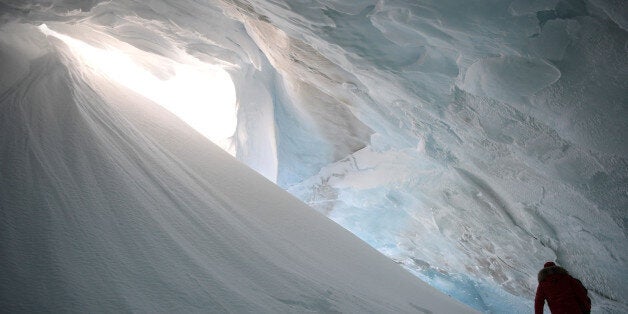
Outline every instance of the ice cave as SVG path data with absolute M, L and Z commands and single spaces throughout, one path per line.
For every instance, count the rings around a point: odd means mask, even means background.
M 554 261 L 583 282 L 593 303 L 592 313 L 628 313 L 628 1 L 617 0 L 0 0 L 0 312 L 121 313 L 532 313 L 538 272 L 546 261 Z

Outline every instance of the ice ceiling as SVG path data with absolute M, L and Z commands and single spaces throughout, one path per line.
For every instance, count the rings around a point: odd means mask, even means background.
M 43 41 L 69 45 L 62 35 L 97 50 L 118 52 L 159 82 L 188 77 L 181 83 L 184 93 L 166 97 L 174 108 L 203 97 L 210 99 L 219 93 L 208 88 L 223 83 L 217 90 L 236 89 L 237 125 L 229 105 L 222 113 L 194 114 L 213 126 L 227 121 L 216 138 L 240 160 L 322 212 L 435 287 L 480 310 L 496 312 L 530 311 L 538 268 L 547 260 L 555 260 L 583 281 L 592 296 L 595 309 L 605 312 L 627 312 L 628 246 L 626 227 L 628 204 L 628 7 L 624 1 L 604 0 L 422 0 L 408 1 L 342 0 L 72 1 L 0 1 L 0 39 L 2 71 L 18 77 L 26 72 L 23 65 L 11 61 L 9 50 L 39 45 Z M 219 68 L 227 71 L 233 82 L 201 85 L 205 74 L 221 76 Z M 65 57 L 77 66 L 90 66 L 79 54 Z M 6 79 L 0 81 L 0 93 L 9 87 Z M 138 89 L 162 89 L 154 85 Z

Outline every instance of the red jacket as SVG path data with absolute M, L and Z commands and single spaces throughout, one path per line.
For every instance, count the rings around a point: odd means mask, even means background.
M 545 300 L 547 300 L 551 313 L 558 314 L 589 313 L 591 308 L 591 302 L 587 295 L 586 290 L 580 281 L 570 276 L 564 268 L 557 266 L 543 268 L 538 274 L 539 284 L 536 292 L 535 303 L 535 314 L 542 314 Z

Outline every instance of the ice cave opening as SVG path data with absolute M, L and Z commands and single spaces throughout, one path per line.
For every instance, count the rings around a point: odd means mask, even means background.
M 85 42 L 52 30 L 44 23 L 37 28 L 44 34 L 55 37 L 67 45 L 74 58 L 72 65 L 86 75 L 99 75 L 106 79 L 112 80 L 160 105 L 176 115 L 200 133 L 229 153 L 235 155 L 232 139 L 237 126 L 237 112 L 235 88 L 230 76 L 221 66 L 203 62 L 183 52 L 179 52 L 181 57 L 178 61 L 145 51 L 88 28 L 81 29 L 81 35 L 89 37 L 91 42 L 105 44 L 105 47 L 95 47 Z

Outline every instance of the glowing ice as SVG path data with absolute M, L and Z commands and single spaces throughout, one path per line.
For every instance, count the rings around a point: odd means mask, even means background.
M 228 73 L 219 67 L 206 64 L 192 58 L 188 64 L 182 64 L 162 57 L 158 62 L 162 62 L 172 70 L 172 75 L 165 79 L 158 78 L 154 74 L 142 67 L 138 61 L 146 58 L 150 54 L 138 49 L 134 49 L 124 52 L 113 47 L 106 49 L 100 49 L 68 36 L 49 29 L 46 25 L 42 24 L 39 28 L 45 34 L 56 37 L 66 43 L 85 67 L 123 85 L 157 103 L 175 114 L 199 132 L 232 154 L 235 154 L 230 139 L 234 134 L 237 122 L 236 111 L 236 99 L 234 86 Z

